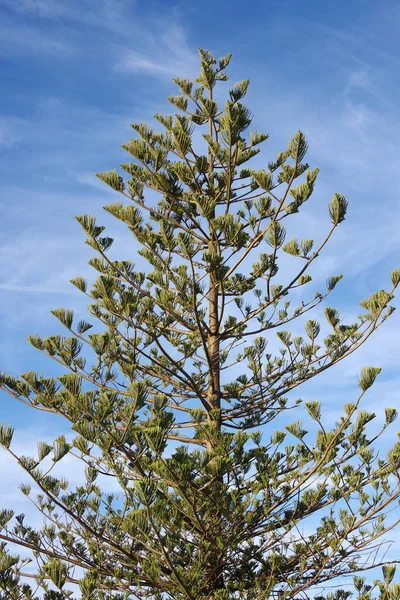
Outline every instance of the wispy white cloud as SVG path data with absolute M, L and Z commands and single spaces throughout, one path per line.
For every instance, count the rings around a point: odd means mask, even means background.
M 48 16 L 58 12 L 57 8 L 57 4 L 51 0 L 19 0 L 18 2 L 14 2 L 11 0 L 2 0 L 4 4 L 13 9 L 21 13 L 32 13 L 37 14 L 41 16 Z
M 293 89 L 289 94 L 283 95 L 273 90 L 266 93 L 263 84 L 256 80 L 251 95 L 257 126 L 271 132 L 271 145 L 276 144 L 275 140 L 283 140 L 283 144 L 299 128 L 305 132 L 310 145 L 309 160 L 312 167 L 319 166 L 321 170 L 313 197 L 304 208 L 302 216 L 295 217 L 298 228 L 296 235 L 320 238 L 329 224 L 326 207 L 334 192 L 344 193 L 349 201 L 349 210 L 345 223 L 338 229 L 327 247 L 315 263 L 314 278 L 324 278 L 329 271 L 342 272 L 351 277 L 363 275 L 366 284 L 372 268 L 382 261 L 390 262 L 388 269 L 398 268 L 400 261 L 400 238 L 398 232 L 400 221 L 398 194 L 400 179 L 398 164 L 398 140 L 400 132 L 400 118 L 393 100 L 392 73 L 386 72 L 372 60 L 367 51 L 364 32 L 357 32 L 352 35 L 339 35 L 341 55 L 353 58 L 346 63 L 338 61 L 332 49 L 337 49 L 339 44 L 330 45 L 330 40 L 337 38 L 337 32 L 328 28 L 325 32 L 325 44 L 321 51 L 330 59 L 332 54 L 332 79 L 338 84 L 327 97 L 319 79 L 310 78 L 306 85 Z M 383 273 L 381 288 L 387 284 L 388 277 Z M 267 73 L 266 81 L 272 76 Z
M 151 33 L 151 29 L 146 32 L 146 52 L 138 51 L 136 49 L 128 48 L 123 52 L 122 56 L 115 66 L 117 71 L 123 71 L 127 72 L 132 71 L 160 77 L 189 76 L 193 76 L 197 68 L 197 54 L 189 44 L 186 38 L 184 29 L 176 23 L 160 23 L 158 28 L 163 31 Z
M 52 59 L 59 58 L 69 58 L 75 55 L 75 49 L 73 45 L 61 39 L 54 34 L 43 34 L 37 26 L 31 25 L 21 22 L 16 22 L 12 19 L 2 14 L 0 26 L 0 56 L 9 58 L 10 57 L 26 56 L 34 51 L 36 57 L 41 56 L 51 57 Z
M 55 287 L 49 288 L 37 286 L 21 285 L 14 284 L 0 283 L 0 290 L 8 291 L 13 292 L 31 293 L 50 294 L 65 294 L 69 292 L 66 290 L 59 290 Z
M 19 139 L 20 139 L 13 126 L 11 119 L 0 118 L 0 149 L 8 148 L 12 146 L 17 143 Z
M 135 0 L 98 0 L 95 12 L 93 9 L 93 5 L 90 0 L 81 0 L 78 7 L 73 0 L 63 0 L 63 3 L 56 0 L 18 0 L 18 3 L 11 0 L 0 0 L 0 7 L 2 3 L 6 7 L 11 11 L 21 16 L 29 17 L 34 16 L 38 18 L 56 20 L 60 18 L 64 18 L 77 21 L 86 21 L 90 19 L 91 23 L 100 23 L 102 17 L 107 16 L 109 21 L 113 21 L 115 17 L 121 15 L 122 8 L 130 6 L 133 10 L 135 6 Z M 107 22 L 103 24 L 107 27 Z
M 138 71 L 155 74 L 161 73 L 166 75 L 170 75 L 171 71 L 170 67 L 168 67 L 161 65 L 154 60 L 142 56 L 132 51 L 130 51 L 126 53 L 126 55 L 116 66 L 116 68 L 126 71 Z
M 9 0 L 0 0 L 0 10 L 3 3 L 13 13 L 13 17 L 4 15 L 3 24 L 0 28 L 1 35 L 0 52 L 6 55 L 20 55 L 35 49 L 35 54 L 42 52 L 53 58 L 57 56 L 81 56 L 88 60 L 95 48 L 98 56 L 102 56 L 105 64 L 113 65 L 117 73 L 132 72 L 145 73 L 162 77 L 180 74 L 191 75 L 196 65 L 196 55 L 186 38 L 186 34 L 175 11 L 162 10 L 148 19 L 140 12 L 133 0 L 98 0 L 95 12 L 91 0 L 82 0 L 78 11 L 74 1 L 59 2 L 54 0 L 23 0 L 16 2 Z M 52 21 L 52 26 L 44 30 L 41 21 Z M 81 26 L 88 28 L 88 36 L 79 35 Z M 37 20 L 28 20 L 28 16 L 34 16 Z
M 356 92 L 366 93 L 366 97 L 370 96 L 381 104 L 393 108 L 393 104 L 386 94 L 381 92 L 379 84 L 376 82 L 376 78 L 372 72 L 371 66 L 362 62 L 361 63 L 358 69 L 351 71 L 348 77 L 348 83 L 343 92 L 344 97 L 351 97 L 352 93 Z

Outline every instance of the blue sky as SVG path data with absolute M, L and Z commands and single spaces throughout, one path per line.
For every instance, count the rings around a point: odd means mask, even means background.
M 101 207 L 115 197 L 95 178 L 93 173 L 118 166 L 126 157 L 119 145 L 131 137 L 130 122 L 150 119 L 154 113 L 172 110 L 165 97 L 176 92 L 171 77 L 197 75 L 197 46 L 208 48 L 219 56 L 232 51 L 231 81 L 249 77 L 252 82 L 247 102 L 254 113 L 254 127 L 271 133 L 262 155 L 269 161 L 299 127 L 306 133 L 310 144 L 309 163 L 322 169 L 312 204 L 301 218 L 312 234 L 327 226 L 326 205 L 335 191 L 343 192 L 350 201 L 349 216 L 315 269 L 315 280 L 343 271 L 345 278 L 335 294 L 335 303 L 347 316 L 358 314 L 357 301 L 388 285 L 388 272 L 400 266 L 399 152 L 400 122 L 398 99 L 400 92 L 399 49 L 400 7 L 397 1 L 354 0 L 327 2 L 320 0 L 229 0 L 175 1 L 85 0 L 0 0 L 0 66 L 2 89 L 0 97 L 0 200 L 1 222 L 0 255 L 0 369 L 16 373 L 34 368 L 48 372 L 52 369 L 25 340 L 28 333 L 54 333 L 59 327 L 48 311 L 57 306 L 70 306 L 85 314 L 84 302 L 69 280 L 72 276 L 88 274 L 87 260 L 92 255 L 73 216 L 84 213 L 97 213 L 102 224 Z M 372 364 L 385 369 L 368 397 L 371 406 L 400 406 L 398 363 L 400 318 L 397 313 L 357 354 L 327 374 L 317 390 L 333 414 L 356 394 L 356 377 L 361 366 Z M 19 406 L 1 394 L 0 421 L 18 425 L 16 440 L 22 450 L 33 445 L 38 436 L 54 438 L 61 423 Z M 10 485 L 1 494 L 0 505 L 20 501 L 14 489 L 20 480 L 6 459 L 0 465 L 0 476 L 9 478 Z M 126 233 L 112 225 L 124 250 L 122 259 L 129 255 Z

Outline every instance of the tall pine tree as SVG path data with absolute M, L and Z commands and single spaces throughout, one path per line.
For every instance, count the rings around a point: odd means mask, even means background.
M 122 197 L 104 209 L 126 225 L 139 247 L 141 271 L 131 261 L 135 246 L 119 261 L 109 258 L 113 241 L 91 215 L 77 217 L 96 256 L 89 263 L 100 273 L 91 287 L 81 276 L 71 281 L 89 299 L 89 321 L 77 320 L 70 309 L 60 308 L 52 311 L 69 332 L 67 336 L 29 337 L 30 344 L 66 368 L 63 376 L 49 377 L 30 371 L 18 377 L 1 374 L 1 388 L 21 402 L 66 418 L 71 434 L 58 437 L 52 445 L 39 441 L 36 457 L 17 456 L 12 447 L 13 427 L 1 425 L 0 442 L 32 479 L 33 486 L 20 486 L 46 520 L 42 529 L 33 528 L 11 510 L 0 511 L 0 600 L 81 598 L 87 600 L 144 598 L 188 600 L 269 599 L 331 599 L 400 599 L 400 585 L 393 583 L 395 566 L 383 565 L 383 580 L 369 586 L 358 573 L 351 591 L 323 592 L 324 587 L 385 561 L 383 541 L 398 520 L 400 442 L 385 455 L 376 451 L 379 438 L 397 417 L 395 409 L 386 408 L 386 422 L 378 432 L 370 423 L 376 416 L 362 409 L 363 398 L 381 369 L 364 367 L 358 381 L 360 392 L 335 423 L 327 421 L 320 402 L 294 400 L 296 388 L 355 352 L 394 310 L 389 304 L 400 279 L 400 271 L 392 272 L 390 289 L 377 292 L 361 303 L 364 312 L 349 324 L 326 301 L 342 275 L 328 277 L 325 289 L 315 292 L 309 271 L 346 215 L 347 200 L 337 192 L 329 204 L 326 236 L 320 240 L 285 238 L 286 230 L 312 194 L 318 173 L 305 162 L 307 143 L 300 131 L 265 169 L 255 170 L 251 164 L 267 134 L 248 131 L 253 117 L 242 101 L 250 82 L 244 80 L 230 87 L 224 105 L 217 101 L 215 87 L 226 80 L 230 55 L 218 61 L 209 51 L 200 50 L 201 72 L 196 81 L 175 78 L 180 94 L 167 98 L 177 110 L 177 115 L 154 115 L 161 126 L 156 130 L 143 123 L 133 123 L 135 137 L 122 146 L 133 159 L 120 167 L 131 176 L 126 182 L 116 170 L 97 175 Z M 86 483 L 73 489 L 57 472 L 57 464 L 71 454 L 84 462 Z M 101 481 L 113 477 L 116 494 L 102 493 Z M 323 303 L 325 317 L 322 325 L 308 314 Z M 278 268 L 285 255 L 297 272 Z M 16 544 L 25 550 L 22 557 L 14 554 Z M 68 591 L 71 583 L 79 585 L 80 592 Z M 31 550 L 32 565 L 24 556 Z

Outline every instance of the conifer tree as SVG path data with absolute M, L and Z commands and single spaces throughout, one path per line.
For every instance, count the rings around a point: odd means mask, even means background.
M 72 310 L 60 307 L 52 312 L 68 331 L 67 336 L 29 337 L 33 346 L 65 368 L 65 374 L 52 378 L 29 370 L 18 377 L 1 374 L 1 390 L 38 410 L 49 411 L 67 419 L 70 433 L 57 438 L 54 443 L 38 442 L 36 457 L 18 456 L 12 448 L 13 427 L 1 425 L 0 444 L 32 478 L 32 485 L 20 487 L 44 517 L 44 528 L 35 528 L 6 507 L 0 513 L 0 599 L 101 600 L 140 598 L 188 600 L 269 599 L 369 600 L 394 600 L 400 598 L 400 585 L 394 582 L 395 566 L 386 564 L 383 541 L 398 521 L 400 442 L 385 454 L 377 450 L 381 436 L 396 418 L 396 409 L 386 408 L 386 422 L 379 431 L 370 427 L 375 415 L 363 409 L 363 399 L 379 373 L 379 367 L 363 367 L 358 381 L 359 393 L 335 423 L 324 418 L 324 402 L 294 400 L 297 388 L 355 352 L 394 310 L 390 303 L 400 279 L 400 270 L 392 272 L 390 288 L 376 292 L 361 303 L 362 313 L 354 322 L 346 322 L 327 300 L 342 275 L 328 276 L 325 289 L 315 292 L 309 271 L 346 215 L 347 200 L 337 192 L 329 203 L 326 235 L 316 240 L 284 237 L 312 195 L 319 170 L 304 162 L 308 144 L 299 130 L 285 149 L 261 171 L 251 166 L 268 134 L 249 130 L 253 115 L 242 102 L 249 86 L 247 79 L 230 87 L 222 103 L 230 55 L 217 61 L 209 51 L 200 50 L 201 73 L 196 81 L 175 78 L 180 94 L 168 98 L 178 113 L 173 116 L 157 114 L 158 128 L 134 122 L 135 137 L 122 146 L 132 158 L 120 167 L 130 176 L 127 182 L 115 169 L 97 175 L 122 198 L 103 208 L 126 225 L 136 242 L 119 261 L 109 258 L 113 241 L 91 215 L 77 217 L 95 254 L 89 263 L 100 274 L 91 286 L 80 276 L 71 281 L 88 299 L 89 321 L 75 319 Z M 57 473 L 58 463 L 71 455 L 84 462 L 86 482 L 75 489 Z M 383 579 L 368 585 L 362 571 L 383 564 Z M 353 586 L 331 592 L 323 589 L 354 575 Z M 104 478 L 113 479 L 117 493 L 102 493 Z M 322 325 L 313 317 L 321 304 L 325 315 Z M 279 268 L 285 255 L 297 271 Z M 131 261 L 138 244 L 140 270 Z M 15 546 L 23 547 L 23 556 L 15 555 Z

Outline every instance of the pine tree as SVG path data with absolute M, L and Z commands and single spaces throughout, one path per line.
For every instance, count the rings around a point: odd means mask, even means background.
M 61 308 L 51 311 L 70 333 L 48 337 L 30 336 L 29 343 L 65 368 L 65 374 L 52 378 L 30 371 L 18 377 L 1 374 L 1 389 L 27 405 L 60 415 L 69 422 L 70 434 L 58 437 L 52 445 L 39 441 L 35 457 L 17 456 L 12 447 L 13 427 L 1 425 L 0 442 L 30 476 L 34 485 L 20 487 L 46 519 L 42 529 L 35 529 L 7 508 L 0 512 L 0 599 L 36 599 L 40 593 L 48 600 L 79 597 L 85 600 L 142 598 L 203 599 L 302 599 L 316 596 L 321 600 L 368 599 L 394 600 L 400 597 L 400 585 L 393 583 L 395 566 L 384 564 L 383 540 L 398 520 L 400 441 L 385 455 L 378 455 L 377 442 L 396 417 L 395 409 L 386 409 L 386 422 L 378 432 L 369 425 L 375 416 L 362 408 L 363 399 L 381 369 L 364 367 L 358 381 L 360 392 L 336 423 L 326 422 L 321 401 L 292 400 L 297 387 L 339 362 L 359 348 L 393 311 L 390 303 L 400 279 L 400 270 L 392 272 L 390 290 L 375 292 L 361 304 L 363 311 L 356 321 L 348 323 L 326 301 L 342 275 L 328 277 L 325 290 L 315 292 L 309 270 L 346 214 L 347 200 L 337 192 L 330 203 L 326 237 L 318 241 L 285 237 L 293 219 L 312 195 L 318 173 L 304 161 L 308 144 L 300 131 L 264 170 L 250 167 L 268 134 L 248 131 L 253 116 L 242 102 L 250 82 L 243 80 L 229 89 L 225 103 L 221 105 L 230 55 L 217 61 L 209 51 L 200 50 L 201 72 L 196 81 L 175 78 L 180 94 L 168 98 L 178 112 L 175 116 L 156 114 L 162 133 L 141 122 L 132 124 L 136 136 L 123 146 L 133 159 L 120 167 L 131 176 L 127 181 L 114 169 L 97 175 L 123 198 L 103 208 L 126 225 L 139 246 L 141 270 L 134 269 L 131 249 L 121 261 L 109 258 L 113 241 L 91 215 L 77 217 L 96 256 L 89 263 L 100 275 L 90 287 L 82 276 L 71 281 L 89 300 L 90 322 L 75 319 L 72 310 Z M 71 454 L 84 462 L 86 483 L 74 490 L 57 472 L 57 464 Z M 15 544 L 31 551 L 36 562 L 35 581 L 23 579 L 28 559 L 14 554 Z M 352 591 L 323 592 L 324 586 L 355 574 Z M 383 564 L 383 579 L 368 585 L 359 572 Z M 112 477 L 119 493 L 102 493 L 101 482 Z M 306 314 L 324 303 L 324 325 Z M 293 276 L 278 267 L 285 254 L 297 270 Z M 68 591 L 71 583 L 79 584 L 80 593 Z

